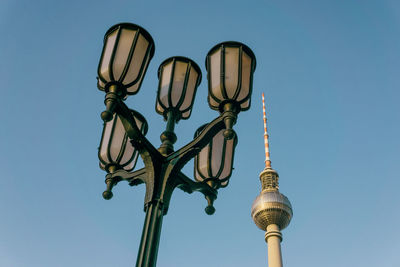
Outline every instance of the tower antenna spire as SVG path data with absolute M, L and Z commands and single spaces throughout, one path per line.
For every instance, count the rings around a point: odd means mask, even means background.
M 267 130 L 267 124 L 266 111 L 265 106 L 264 93 L 262 93 L 262 99 L 263 113 L 264 131 L 264 136 L 265 154 L 265 167 L 269 169 L 271 168 L 271 164 L 269 148 L 269 136 Z

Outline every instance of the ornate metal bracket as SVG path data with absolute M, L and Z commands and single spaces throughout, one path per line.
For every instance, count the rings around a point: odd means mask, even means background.
M 206 183 L 195 182 L 182 173 L 181 170 L 187 162 L 197 155 L 202 148 L 206 146 L 219 131 L 227 128 L 226 121 L 230 121 L 228 126 L 231 133 L 235 134 L 231 128 L 236 119 L 236 113 L 229 109 L 224 112 L 219 116 L 207 125 L 204 129 L 196 138 L 180 149 L 167 155 L 163 155 L 160 151 L 155 148 L 139 130 L 131 113 L 123 101 L 117 102 L 114 110 L 120 118 L 124 126 L 125 130 L 130 138 L 133 146 L 139 151 L 145 165 L 145 168 L 130 173 L 124 170 L 118 170 L 106 176 L 107 189 L 103 194 L 104 198 L 109 199 L 112 197 L 112 188 L 119 182 L 123 180 L 128 181 L 131 186 L 137 185 L 142 183 L 146 183 L 145 210 L 150 202 L 158 201 L 163 204 L 164 215 L 168 210 L 170 199 L 175 188 L 179 188 L 188 193 L 196 191 L 202 192 L 207 200 L 208 204 L 205 210 L 207 214 L 213 214 L 215 210 L 213 203 L 217 197 L 217 190 Z

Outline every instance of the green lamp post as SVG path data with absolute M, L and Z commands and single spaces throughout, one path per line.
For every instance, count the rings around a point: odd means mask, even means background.
M 163 116 L 167 122 L 166 129 L 160 136 L 161 144 L 158 149 L 150 143 L 145 136 L 148 127 L 145 118 L 137 111 L 129 109 L 123 101 L 130 95 L 137 94 L 150 61 L 155 51 L 153 39 L 147 31 L 135 24 L 123 23 L 111 27 L 105 34 L 103 51 L 99 62 L 97 87 L 106 93 L 105 100 L 106 110 L 101 113 L 104 125 L 99 151 L 100 167 L 107 172 L 105 181 L 107 186 L 103 194 L 104 199 L 112 198 L 112 188 L 122 181 L 128 181 L 131 186 L 144 183 L 146 187 L 144 207 L 146 215 L 136 265 L 142 267 L 156 266 L 157 255 L 163 216 L 167 214 L 170 200 L 175 187 L 189 193 L 196 191 L 203 193 L 208 202 L 206 213 L 212 215 L 215 210 L 213 203 L 217 197 L 217 190 L 228 185 L 232 170 L 234 150 L 238 140 L 232 127 L 236 122 L 238 112 L 249 109 L 252 86 L 252 79 L 256 64 L 255 55 L 246 45 L 236 42 L 227 42 L 216 45 L 207 55 L 206 64 L 209 89 L 208 101 L 211 108 L 219 111 L 219 116 L 196 131 L 194 139 L 176 151 L 173 146 L 177 139 L 174 129 L 175 123 L 190 118 L 197 88 L 202 80 L 201 71 L 197 64 L 187 57 L 171 57 L 162 62 L 158 70 L 159 80 L 156 103 L 156 112 Z M 195 157 L 194 181 L 181 171 L 185 164 Z M 133 171 L 139 154 L 144 162 L 144 168 Z

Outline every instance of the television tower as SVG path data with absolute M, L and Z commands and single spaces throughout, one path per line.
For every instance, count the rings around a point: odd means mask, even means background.
M 268 267 L 282 267 L 282 257 L 280 244 L 282 240 L 281 230 L 288 226 L 293 215 L 292 207 L 288 198 L 279 192 L 279 187 L 278 182 L 279 176 L 277 172 L 271 167 L 271 163 L 269 149 L 269 137 L 267 132 L 265 104 L 264 99 L 264 92 L 262 95 L 264 130 L 265 156 L 265 168 L 260 174 L 260 179 L 262 187 L 261 192 L 252 205 L 251 212 L 252 217 L 255 223 L 261 230 L 266 231 L 265 236 L 265 240 L 268 245 Z

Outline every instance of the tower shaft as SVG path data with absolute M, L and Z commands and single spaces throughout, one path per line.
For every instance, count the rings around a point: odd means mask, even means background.
M 268 267 L 283 267 L 282 258 L 281 248 L 281 244 L 282 236 L 278 225 L 274 224 L 270 224 L 267 228 L 267 231 L 265 235 L 265 239 L 268 245 Z

